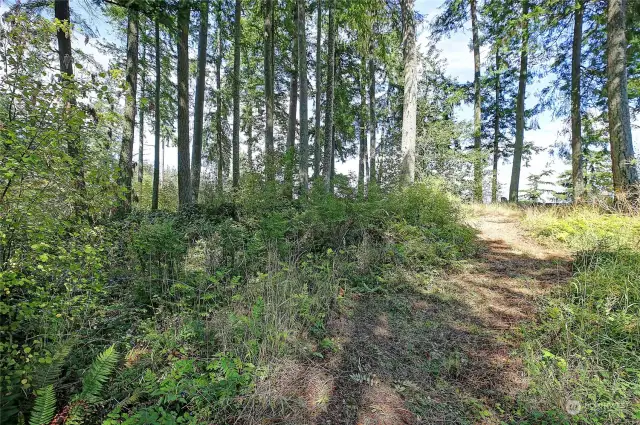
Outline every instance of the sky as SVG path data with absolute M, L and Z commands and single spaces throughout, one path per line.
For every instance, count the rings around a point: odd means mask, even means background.
M 568 121 L 553 117 L 551 111 L 545 111 L 534 117 L 538 124 L 538 128 L 525 131 L 525 141 L 534 143 L 538 147 L 546 149 L 541 152 L 533 155 L 528 167 L 522 166 L 520 176 L 520 190 L 526 189 L 528 185 L 527 177 L 532 174 L 538 174 L 549 167 L 553 172 L 553 176 L 547 179 L 555 181 L 558 175 L 564 171 L 570 169 L 570 164 L 556 157 L 550 155 L 550 148 L 558 142 L 569 143 L 568 133 L 562 134 L 567 130 Z M 442 56 L 447 59 L 447 73 L 462 82 L 473 80 L 473 53 L 470 47 L 471 33 L 470 23 L 465 28 L 438 42 L 437 46 L 442 52 Z M 433 17 L 440 13 L 444 0 L 416 0 L 416 10 L 425 16 L 425 21 L 429 22 Z M 526 108 L 535 106 L 540 91 L 553 80 L 551 75 L 545 79 L 533 82 L 527 86 Z M 508 188 L 510 180 L 512 163 L 510 159 L 500 161 L 498 172 L 498 180 L 501 187 L 502 196 L 508 196 Z M 637 119 L 632 121 L 632 132 L 636 155 L 638 154 L 640 146 L 640 123 Z M 468 104 L 458 110 L 458 118 L 471 121 L 473 117 L 472 105 Z M 426 46 L 428 34 L 423 25 L 422 31 L 418 36 L 419 45 Z M 485 60 L 484 53 L 481 49 L 481 62 Z M 547 188 L 554 189 L 553 185 Z
M 569 165 L 563 161 L 550 155 L 549 148 L 559 141 L 566 142 L 568 136 L 561 134 L 566 127 L 566 122 L 561 119 L 553 118 L 549 110 L 536 116 L 539 128 L 525 131 L 525 139 L 546 150 L 533 155 L 527 167 L 521 168 L 520 188 L 525 190 L 528 186 L 527 176 L 537 174 L 547 168 L 553 169 L 555 175 L 552 179 L 563 171 L 568 169 Z M 442 52 L 441 56 L 446 58 L 447 63 L 445 72 L 461 82 L 473 81 L 473 56 L 470 46 L 471 31 L 468 24 L 465 28 L 439 41 L 437 46 Z M 79 13 L 96 28 L 100 38 L 115 41 L 114 30 L 108 25 L 104 16 L 96 9 L 89 11 L 85 10 L 86 1 L 71 0 L 71 6 L 75 13 Z M 424 16 L 424 23 L 418 30 L 418 48 L 427 46 L 428 36 L 427 25 L 439 12 L 444 0 L 416 0 L 415 7 L 417 12 Z M 86 46 L 83 40 L 72 39 L 72 46 L 82 46 L 83 51 L 93 55 L 106 69 L 110 58 L 100 53 L 95 46 L 97 40 L 90 40 Z M 501 196 L 507 195 L 511 172 L 511 161 L 507 159 L 500 162 L 498 172 Z M 527 108 L 535 105 L 538 93 L 550 82 L 549 76 L 546 80 L 533 82 L 527 86 Z M 145 131 L 145 163 L 153 156 L 153 135 L 150 131 L 152 126 L 147 125 Z M 342 173 L 357 172 L 357 159 L 353 158 L 342 164 L 336 164 L 337 171 Z M 175 168 L 177 164 L 177 149 L 168 147 L 165 152 L 165 166 Z M 457 118 L 470 121 L 474 118 L 471 104 L 465 104 L 457 110 Z M 632 123 L 634 144 L 636 153 L 640 144 L 640 122 Z M 7 10 L 7 1 L 0 0 L 0 14 Z M 139 137 L 136 133 L 135 140 L 134 153 L 137 157 Z M 481 50 L 481 56 L 487 53 Z M 310 104 L 311 112 L 314 104 Z

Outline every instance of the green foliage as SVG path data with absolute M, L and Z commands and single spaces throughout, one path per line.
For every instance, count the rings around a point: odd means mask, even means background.
M 460 204 L 436 182 L 422 183 L 392 194 L 370 193 L 369 199 L 357 199 L 354 191 L 341 197 L 330 196 L 319 187 L 314 187 L 308 200 L 284 201 L 257 182 L 245 187 L 233 204 L 224 198 L 177 213 L 134 213 L 125 220 L 112 222 L 104 229 L 103 247 L 110 260 L 102 272 L 107 283 L 99 294 L 90 333 L 130 347 L 124 369 L 118 372 L 111 386 L 106 423 L 200 423 L 213 420 L 222 421 L 242 410 L 264 368 L 275 358 L 292 355 L 315 358 L 340 348 L 326 336 L 326 322 L 343 292 L 391 292 L 408 283 L 403 270 L 430 275 L 445 266 L 475 253 L 474 231 L 461 224 Z M 104 404 L 99 398 L 100 388 L 115 361 L 114 352 L 104 353 L 87 368 L 87 349 L 79 346 L 71 352 L 81 362 L 71 370 L 85 369 L 83 391 L 77 395 L 60 393 L 61 400 L 70 400 L 69 418 L 87 421 L 102 417 L 95 403 Z M 79 384 L 73 373 L 63 378 Z
M 630 423 L 637 420 L 640 410 L 637 398 L 640 393 L 640 359 L 637 354 L 640 348 L 640 254 L 637 250 L 637 218 L 613 214 L 603 214 L 592 208 L 583 207 L 568 210 L 563 213 L 539 212 L 529 217 L 528 224 L 540 235 L 562 241 L 577 250 L 574 276 L 570 282 L 557 290 L 540 315 L 540 325 L 526 329 L 527 366 L 533 381 L 529 393 L 532 399 L 551 409 L 555 406 L 564 406 L 569 399 L 578 401 L 581 407 L 571 418 L 570 423 L 598 424 L 607 423 Z
M 83 379 L 83 387 L 82 392 L 73 397 L 73 401 L 59 415 L 65 423 L 72 424 L 82 424 L 86 418 L 90 408 L 101 400 L 99 396 L 103 385 L 109 377 L 113 371 L 117 362 L 117 353 L 113 345 L 99 355 L 94 361 L 89 370 L 85 372 Z M 49 384 L 35 392 L 36 398 L 30 414 L 29 425 L 47 425 L 53 420 L 56 407 L 56 397 L 53 384 Z M 62 355 L 63 359 L 68 353 L 63 351 Z
M 29 421 L 29 425 L 48 425 L 54 417 L 56 405 L 56 399 L 54 389 L 52 384 L 47 386 L 36 392 L 36 398 Z
M 594 207 L 577 207 L 550 211 L 546 210 L 532 211 L 527 214 L 524 223 L 534 234 L 553 242 L 559 242 L 567 245 L 572 249 L 576 251 L 620 249 L 621 248 L 636 249 L 640 240 L 640 220 L 636 217 L 606 212 Z
M 80 400 L 90 403 L 94 403 L 98 401 L 104 384 L 113 371 L 118 360 L 118 354 L 113 345 L 109 347 L 96 358 L 89 369 L 84 374 L 82 383 L 83 387 L 82 391 L 75 399 Z

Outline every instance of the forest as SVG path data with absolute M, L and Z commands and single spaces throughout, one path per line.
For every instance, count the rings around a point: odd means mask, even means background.
M 67 424 L 329 424 L 392 425 L 398 424 L 593 425 L 640 423 L 640 188 L 633 138 L 640 136 L 640 0 L 13 0 L 0 3 L 0 424 L 58 425 Z M 451 73 L 455 38 L 467 37 L 469 82 Z M 555 140 L 535 141 L 533 135 L 553 121 L 562 127 Z

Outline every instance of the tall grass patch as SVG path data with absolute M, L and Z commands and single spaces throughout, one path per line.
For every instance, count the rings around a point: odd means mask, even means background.
M 540 313 L 538 325 L 525 329 L 526 342 L 525 347 L 528 371 L 532 379 L 529 402 L 536 404 L 539 410 L 561 412 L 568 423 L 600 424 L 633 423 L 640 420 L 640 252 L 638 248 L 638 235 L 640 220 L 636 217 L 601 212 L 593 208 L 582 207 L 556 211 L 547 210 L 528 212 L 524 222 L 537 236 L 566 244 L 575 251 L 574 276 L 568 283 L 557 289 Z

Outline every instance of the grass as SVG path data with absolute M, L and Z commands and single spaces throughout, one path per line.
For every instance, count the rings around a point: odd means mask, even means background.
M 538 323 L 524 328 L 526 365 L 532 383 L 526 396 L 527 403 L 541 411 L 558 413 L 572 411 L 564 416 L 567 422 L 585 424 L 625 424 L 640 421 L 640 217 L 619 214 L 589 206 L 578 207 L 529 209 L 521 212 L 523 223 L 530 232 L 546 242 L 566 246 L 575 253 L 574 276 L 567 284 L 557 288 L 540 311 Z M 568 408 L 566 404 L 573 404 L 573 409 Z
M 595 206 L 582 206 L 578 207 L 545 208 L 539 209 L 533 208 L 527 209 L 524 214 L 524 225 L 535 235 L 549 242 L 562 244 L 575 251 L 599 250 L 597 251 L 614 250 L 623 248 L 635 250 L 640 249 L 640 217 L 605 211 Z

